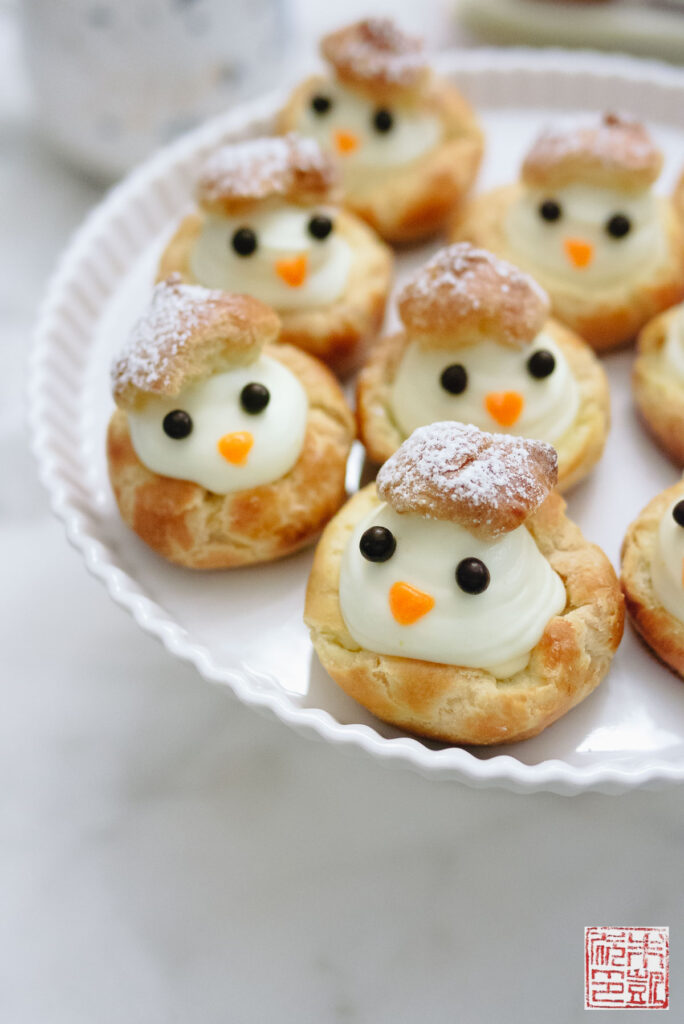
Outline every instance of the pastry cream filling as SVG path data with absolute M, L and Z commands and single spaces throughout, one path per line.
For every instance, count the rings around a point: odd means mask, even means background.
M 378 653 L 491 671 L 499 678 L 509 677 L 524 668 L 550 619 L 564 610 L 566 601 L 565 586 L 540 551 L 524 525 L 495 540 L 481 540 L 459 524 L 396 512 L 384 503 L 357 524 L 344 551 L 340 577 L 340 602 L 343 618 L 352 637 L 362 648 Z M 406 582 L 435 600 L 433 608 L 411 625 L 399 625 L 390 609 L 388 593 L 395 582 Z M 396 551 L 386 562 L 370 562 L 360 554 L 359 543 L 363 532 L 376 524 L 390 529 L 396 541 Z M 480 594 L 465 593 L 456 582 L 456 568 L 462 559 L 474 557 L 483 561 L 490 573 L 489 587 Z
M 308 407 L 307 396 L 298 378 L 278 361 L 262 355 L 252 364 L 214 375 L 188 387 L 175 398 L 151 397 L 140 410 L 128 413 L 129 427 L 134 448 L 141 462 L 153 472 L 173 478 L 191 481 L 217 494 L 236 492 L 277 481 L 291 470 L 300 455 L 306 430 Z M 241 390 L 249 383 L 258 383 L 267 387 L 270 397 L 266 406 L 261 412 L 250 414 L 241 405 Z M 178 440 L 168 436 L 163 426 L 166 414 L 180 409 L 190 416 L 193 427 L 188 435 Z M 240 440 L 246 438 L 248 449 L 241 464 L 232 463 L 219 451 L 219 442 L 234 435 Z
M 335 211 L 324 208 L 304 208 L 283 203 L 273 204 L 267 203 L 262 208 L 237 216 L 208 215 L 190 256 L 190 267 L 197 281 L 206 287 L 253 295 L 278 310 L 290 310 L 328 305 L 339 299 L 346 290 L 354 255 L 348 243 L 334 231 Z M 256 249 L 250 255 L 240 256 L 232 246 L 233 234 L 242 228 L 249 228 L 256 236 Z M 328 215 L 334 224 L 331 233 L 325 239 L 315 239 L 308 231 L 309 221 L 318 214 Z M 294 286 L 282 278 L 279 268 L 285 262 L 302 265 L 302 281 Z
M 599 288 L 614 285 L 629 286 L 628 277 L 638 279 L 651 274 L 667 257 L 666 235 L 656 196 L 648 189 L 637 194 L 573 183 L 563 188 L 545 190 L 527 188 L 519 199 L 511 205 L 505 220 L 505 231 L 513 260 L 532 272 L 541 283 L 555 281 Z M 612 237 L 605 227 L 616 213 L 629 218 L 631 229 L 622 237 Z M 539 211 L 541 204 L 551 199 L 561 207 L 561 214 L 555 221 L 544 220 Z M 586 257 L 578 267 L 569 256 L 567 245 L 576 242 L 585 247 Z
M 302 112 L 297 127 L 298 131 L 315 139 L 324 150 L 331 151 L 341 158 L 342 170 L 346 180 L 357 172 L 380 171 L 407 164 L 419 158 L 439 144 L 443 135 L 443 126 L 439 117 L 429 112 L 395 105 L 373 104 L 370 100 L 335 82 L 329 81 L 320 85 L 317 91 L 331 101 L 329 110 L 324 113 L 317 113 L 308 102 Z M 373 119 L 380 109 L 389 111 L 393 123 L 387 131 L 377 131 Z
M 676 374 L 680 379 L 684 379 L 684 306 L 682 306 L 670 322 L 663 349 L 663 356 L 666 366 Z
M 668 507 L 662 517 L 658 529 L 655 551 L 651 567 L 652 582 L 655 593 L 662 606 L 678 620 L 684 622 L 684 528 L 673 519 L 672 510 L 680 499 L 676 499 Z
M 449 351 L 427 348 L 414 341 L 408 345 L 398 369 L 391 394 L 392 416 L 406 438 L 420 425 L 449 420 L 471 423 L 483 430 L 510 433 L 528 438 L 551 442 L 562 436 L 575 421 L 579 405 L 579 387 L 561 350 L 549 335 L 542 331 L 525 350 L 514 349 L 489 340 Z M 516 392 L 522 399 L 522 410 L 514 423 L 507 427 L 492 416 L 487 407 L 487 396 L 506 391 Z M 451 394 L 442 387 L 440 381 L 443 371 L 453 363 L 463 366 L 467 375 L 467 385 L 460 394 Z M 533 378 L 526 366 L 530 357 L 541 348 L 551 352 L 555 360 L 554 371 L 542 379 Z

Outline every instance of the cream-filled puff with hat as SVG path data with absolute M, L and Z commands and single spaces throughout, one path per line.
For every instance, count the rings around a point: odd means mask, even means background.
M 606 376 L 591 349 L 567 328 L 549 318 L 549 298 L 530 276 L 489 252 L 462 242 L 442 249 L 412 276 L 398 296 L 398 307 L 404 330 L 379 342 L 358 379 L 357 414 L 361 438 L 372 461 L 383 463 L 418 426 L 449 419 L 472 424 L 484 430 L 505 432 L 551 443 L 558 451 L 560 488 L 566 489 L 587 474 L 601 456 L 609 425 L 609 394 Z
M 462 203 L 475 179 L 483 151 L 483 136 L 475 115 L 463 96 L 450 82 L 433 74 L 419 39 L 404 32 L 388 18 L 369 18 L 336 30 L 323 38 L 320 50 L 328 66 L 327 72 L 308 78 L 295 90 L 279 118 L 282 131 L 296 131 L 313 138 L 341 162 L 346 205 L 365 219 L 389 242 L 412 242 L 443 229 L 449 216 Z
M 339 205 L 338 176 L 333 162 L 313 140 L 292 134 L 282 137 L 267 137 L 226 144 L 208 156 L 200 171 L 196 189 L 198 210 L 185 218 L 163 252 L 159 272 L 161 280 L 176 271 L 186 283 L 196 283 L 212 289 L 253 295 L 276 310 L 281 320 L 281 342 L 293 344 L 326 361 L 337 371 L 346 372 L 358 365 L 382 323 L 392 272 L 392 254 L 387 247 L 363 221 Z
M 660 448 L 679 466 L 684 466 L 684 304 L 680 304 L 658 315 L 643 328 L 637 339 L 637 354 L 632 373 L 632 384 L 635 403 L 641 419 Z
M 476 198 L 454 225 L 453 239 L 471 241 L 503 256 L 533 275 L 550 295 L 553 314 L 587 340 L 599 352 L 629 343 L 648 320 L 684 297 L 684 233 L 670 198 L 658 196 L 653 189 L 662 169 L 663 157 L 643 123 L 608 113 L 597 121 L 543 131 L 524 158 L 519 182 L 490 191 Z
M 654 497 L 630 525 L 623 540 L 621 580 L 627 610 L 633 625 L 654 654 L 678 675 L 684 678 L 684 481 L 680 481 Z
M 280 326 L 276 313 L 253 297 L 210 290 L 172 278 L 157 285 L 150 303 L 112 367 L 113 394 L 117 407 L 110 420 L 107 436 L 107 459 L 112 488 L 123 519 L 145 543 L 168 560 L 193 569 L 225 568 L 268 561 L 286 555 L 312 541 L 344 500 L 346 462 L 354 434 L 353 419 L 337 381 L 324 365 L 296 348 L 276 343 Z
M 355 495 L 328 525 L 318 545 L 307 591 L 305 619 L 321 663 L 342 689 L 383 720 L 419 734 L 454 743 L 483 744 L 510 742 L 537 734 L 589 694 L 605 676 L 623 632 L 623 602 L 616 576 L 604 552 L 584 539 L 579 529 L 565 516 L 563 499 L 553 490 L 558 466 L 554 449 L 543 442 L 483 432 L 471 425 L 443 422 L 417 429 L 380 470 L 377 481 Z

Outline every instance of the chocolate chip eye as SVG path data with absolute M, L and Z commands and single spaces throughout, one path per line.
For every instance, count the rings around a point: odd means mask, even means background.
M 545 349 L 539 349 L 530 356 L 527 362 L 527 368 L 531 376 L 537 379 L 543 379 L 551 375 L 555 369 L 556 363 L 555 359 L 552 353 Z
M 193 426 L 192 417 L 185 411 L 180 409 L 169 412 L 164 418 L 162 426 L 165 433 L 171 438 L 177 440 L 184 439 L 192 432 Z
M 393 128 L 394 122 L 394 118 L 391 112 L 385 108 L 380 108 L 373 114 L 373 125 L 376 131 L 380 133 L 387 133 Z
M 456 580 L 460 588 L 465 592 L 469 594 L 476 595 L 483 592 L 488 588 L 490 581 L 490 574 L 485 564 L 479 558 L 471 557 L 460 561 L 456 570 Z
M 440 383 L 443 389 L 450 394 L 460 394 L 466 389 L 468 379 L 465 367 L 461 364 L 450 364 L 443 372 L 440 378 Z
M 614 238 L 618 239 L 623 237 L 628 234 L 632 227 L 630 219 L 624 214 L 618 213 L 610 217 L 605 226 L 607 233 Z
M 381 526 L 373 526 L 366 530 L 361 537 L 359 544 L 359 548 L 363 557 L 372 562 L 380 563 L 389 560 L 395 552 L 396 546 L 396 539 L 390 530 Z
M 257 237 L 254 231 L 250 228 L 242 227 L 235 231 L 232 237 L 231 242 L 233 248 L 236 253 L 241 256 L 249 256 L 253 254 L 257 248 Z
M 257 414 L 263 411 L 270 401 L 270 392 L 265 386 L 259 383 L 253 382 L 244 386 L 240 395 L 240 401 L 244 411 L 250 414 Z
M 547 199 L 540 204 L 539 209 L 540 216 L 547 222 L 554 222 L 559 220 L 562 215 L 562 209 L 559 203 L 555 200 L 551 199 Z
M 331 219 L 324 215 L 315 215 L 310 220 L 308 226 L 308 230 L 311 236 L 318 240 L 323 240 L 329 236 L 333 229 L 333 223 Z
M 311 109 L 318 115 L 325 115 L 332 109 L 332 101 L 329 97 L 322 94 L 313 95 L 311 102 Z
M 684 526 L 684 499 L 682 499 L 673 507 L 672 512 L 672 516 L 676 523 L 680 526 Z

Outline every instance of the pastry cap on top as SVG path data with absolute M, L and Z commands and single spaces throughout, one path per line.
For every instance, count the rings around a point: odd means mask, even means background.
M 404 33 L 389 18 L 369 18 L 342 28 L 323 37 L 320 47 L 322 55 L 333 67 L 338 80 L 359 90 L 374 99 L 389 98 L 409 98 L 421 90 L 429 80 L 430 72 L 424 57 L 422 40 Z
M 226 215 L 241 212 L 264 200 L 275 197 L 295 204 L 306 205 L 332 201 L 338 197 L 338 173 L 334 162 L 313 139 L 290 133 L 284 136 L 256 138 L 224 145 L 208 157 L 200 173 L 196 191 L 198 201 L 205 210 Z
M 264 345 L 275 340 L 280 330 L 280 320 L 272 309 L 251 296 L 213 291 L 200 286 L 183 284 L 180 275 L 176 274 L 156 285 L 149 308 L 134 326 L 127 344 L 112 366 L 111 373 L 114 399 L 121 409 L 134 409 L 151 396 L 176 396 L 188 385 L 211 374 L 256 361 Z
M 660 174 L 663 158 L 643 124 L 611 113 L 605 113 L 598 124 L 584 125 L 557 131 L 547 130 L 539 136 L 528 153 L 522 168 L 522 180 L 529 185 L 539 187 L 560 187 L 577 182 L 634 192 L 642 190 L 652 184 Z
M 557 453 L 551 445 L 514 436 L 486 433 L 473 426 L 447 421 L 418 428 L 383 465 L 377 476 L 377 492 L 397 513 L 412 513 L 431 519 L 440 519 L 457 523 L 478 536 L 491 539 L 511 531 L 521 525 L 542 503 L 557 482 Z
M 514 348 L 522 348 L 531 343 L 541 329 L 549 314 L 549 299 L 541 287 L 528 275 L 489 252 L 466 243 L 458 243 L 439 250 L 413 277 L 400 293 L 398 299 L 399 313 L 409 335 L 427 347 L 451 349 L 489 339 Z

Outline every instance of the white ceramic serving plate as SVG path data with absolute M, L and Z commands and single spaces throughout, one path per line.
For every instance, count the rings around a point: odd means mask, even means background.
M 204 153 L 222 139 L 267 131 L 281 96 L 230 113 L 164 150 L 118 186 L 90 216 L 67 250 L 53 279 L 37 329 L 30 386 L 33 447 L 55 511 L 91 572 L 103 581 L 114 600 L 129 610 L 143 629 L 159 637 L 170 653 L 193 663 L 204 678 L 227 686 L 243 703 L 276 716 L 303 734 L 371 754 L 387 765 L 407 765 L 432 778 L 461 780 L 477 786 L 498 785 L 519 791 L 549 790 L 567 794 L 588 790 L 614 792 L 684 780 L 684 685 L 651 657 L 628 629 L 608 676 L 591 698 L 535 739 L 505 748 L 463 749 L 423 742 L 382 724 L 341 692 L 316 662 L 301 616 L 311 551 L 263 568 L 199 575 L 168 565 L 147 549 L 119 520 L 107 479 L 102 439 L 112 406 L 108 384 L 108 363 L 148 298 L 160 247 L 189 202 L 194 174 Z M 584 53 L 479 50 L 445 55 L 439 63 L 481 111 L 488 137 L 487 158 L 478 186 L 485 188 L 515 176 L 522 152 L 541 125 L 553 118 L 588 110 L 625 109 L 649 121 L 668 158 L 661 187 L 669 189 L 684 160 L 684 73 L 663 66 Z M 633 416 L 629 384 L 630 352 L 605 359 L 613 396 L 613 427 L 605 457 L 593 477 L 571 493 L 569 510 L 589 538 L 601 544 L 615 564 L 626 525 L 653 495 L 676 480 L 678 474 L 644 434 Z M 435 245 L 400 258 L 399 280 L 429 252 Z M 357 480 L 362 454 L 357 448 L 350 465 L 350 482 Z

